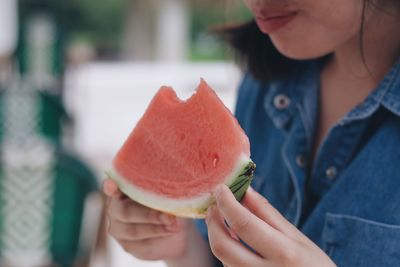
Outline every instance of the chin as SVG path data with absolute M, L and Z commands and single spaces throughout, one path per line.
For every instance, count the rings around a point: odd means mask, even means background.
M 296 60 L 307 60 L 319 58 L 332 53 L 333 49 L 326 47 L 316 47 L 313 42 L 305 42 L 304 40 L 300 41 L 295 41 L 281 40 L 271 37 L 271 39 L 276 49 L 283 55 L 288 58 Z

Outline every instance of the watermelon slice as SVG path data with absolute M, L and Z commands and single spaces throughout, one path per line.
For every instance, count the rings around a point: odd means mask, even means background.
M 249 140 L 233 115 L 223 104 L 214 91 L 207 85 L 205 81 L 201 80 L 195 94 L 185 101 L 179 99 L 171 87 L 161 87 L 151 102 L 147 110 L 114 158 L 112 169 L 106 174 L 117 183 L 121 191 L 132 199 L 148 207 L 184 217 L 199 218 L 204 218 L 208 206 L 214 202 L 211 192 L 219 184 L 226 184 L 240 201 L 251 182 L 255 165 L 250 158 L 250 147 Z

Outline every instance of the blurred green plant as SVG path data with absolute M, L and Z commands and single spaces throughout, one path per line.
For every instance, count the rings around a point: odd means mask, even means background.
M 108 53 L 116 53 L 120 48 L 121 39 L 122 37 L 123 23 L 125 16 L 125 0 L 104 0 L 100 1 L 96 0 L 74 0 L 75 7 L 79 13 L 79 17 L 71 29 L 71 38 L 85 41 L 93 44 L 98 52 L 107 54 Z
M 124 28 L 124 24 L 127 14 L 129 1 L 149 1 L 146 0 L 40 0 L 20 0 L 20 14 L 25 15 L 36 10 L 49 10 L 56 17 L 58 22 L 66 30 L 68 38 L 66 42 L 84 42 L 92 45 L 100 56 L 105 57 L 113 57 L 117 56 L 121 50 L 121 46 Z M 229 58 L 226 47 L 210 30 L 213 26 L 246 20 L 250 17 L 250 14 L 241 2 L 236 0 L 207 1 L 203 0 L 191 0 L 190 28 L 191 32 L 190 37 L 190 46 L 188 59 L 194 61 L 217 60 Z
M 26 17 L 35 12 L 41 12 L 53 15 L 57 22 L 68 34 L 68 38 L 67 42 L 74 41 L 84 41 L 93 45 L 98 51 L 106 53 L 110 51 L 114 53 L 119 50 L 125 12 L 124 13 L 126 0 L 103 0 L 99 1 L 95 0 L 40 0 L 19 0 L 19 12 L 23 20 Z
M 229 52 L 226 45 L 222 40 L 220 40 L 216 34 L 212 32 L 213 28 L 229 24 L 242 22 L 248 20 L 250 17 L 250 13 L 243 4 L 237 3 L 230 3 L 222 1 L 217 5 L 211 3 L 195 4 L 192 8 L 191 21 L 190 52 L 189 59 L 193 61 L 224 60 L 229 59 Z

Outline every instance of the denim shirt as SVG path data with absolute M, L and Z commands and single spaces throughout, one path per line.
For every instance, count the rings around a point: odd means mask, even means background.
M 319 107 L 319 82 L 321 63 L 314 61 L 304 63 L 295 74 L 283 81 L 275 81 L 268 84 L 263 84 L 253 79 L 249 74 L 245 75 L 239 91 L 236 109 L 236 117 L 250 139 L 252 159 L 258 165 L 252 186 L 265 197 L 292 223 L 327 253 L 338 266 L 361 267 L 400 266 L 400 61 L 394 65 L 377 87 L 368 97 L 333 126 L 321 144 L 312 168 L 307 163 L 311 154 Z M 207 230 L 203 221 L 197 221 L 198 229 L 206 238 Z

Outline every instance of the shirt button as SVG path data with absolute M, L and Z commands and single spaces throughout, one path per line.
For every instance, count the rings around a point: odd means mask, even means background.
M 274 97 L 274 105 L 278 110 L 282 110 L 287 108 L 290 104 L 290 100 L 286 95 L 282 94 L 279 94 Z
M 305 167 L 306 163 L 306 161 L 304 155 L 298 155 L 296 158 L 296 164 L 301 168 Z
M 332 166 L 330 167 L 326 170 L 326 177 L 330 180 L 331 180 L 335 179 L 337 175 L 337 171 L 336 167 Z

